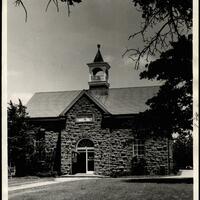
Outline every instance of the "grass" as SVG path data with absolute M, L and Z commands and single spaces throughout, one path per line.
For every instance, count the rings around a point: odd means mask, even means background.
M 24 177 L 13 177 L 8 179 L 8 186 L 16 186 L 32 183 L 47 181 L 55 179 L 53 178 L 42 178 L 34 176 L 28 176 Z
M 64 182 L 56 184 L 35 188 L 10 192 L 9 193 L 9 199 L 18 200 L 81 200 L 142 200 L 154 200 L 152 199 L 161 200 L 191 200 L 193 199 L 192 195 L 193 191 L 193 184 L 189 184 L 181 183 L 183 184 L 155 183 L 142 183 L 128 182 L 124 179 L 117 179 L 107 178 L 105 179 L 100 179 L 84 180 L 69 182 Z

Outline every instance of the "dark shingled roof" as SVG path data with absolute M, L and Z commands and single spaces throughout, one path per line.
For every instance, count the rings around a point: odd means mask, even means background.
M 109 92 L 107 96 L 105 94 L 104 96 L 100 95 L 94 95 L 95 98 L 112 114 L 133 114 L 145 111 L 147 109 L 147 105 L 145 103 L 148 99 L 152 97 L 158 92 L 159 88 L 158 86 L 153 86 L 151 87 L 139 87 L 119 88 L 115 88 L 109 89 Z
M 144 111 L 147 109 L 147 105 L 145 103 L 148 99 L 154 96 L 159 90 L 159 86 L 150 86 L 146 87 L 140 87 L 118 88 L 110 88 L 108 94 L 103 96 L 91 93 L 90 90 L 85 91 L 88 96 L 95 100 L 100 105 L 111 114 L 136 114 Z M 47 92 L 35 93 L 32 97 L 27 104 L 27 110 L 31 118 L 32 117 L 57 117 L 67 108 L 72 105 L 79 96 L 85 92 L 78 90 L 76 91 L 71 91 L 51 92 Z
M 27 112 L 29 113 L 30 117 L 57 117 L 76 97 L 81 91 L 64 91 L 66 92 L 60 91 L 62 92 L 47 92 L 35 93 L 31 99 L 29 101 L 26 106 L 27 106 Z

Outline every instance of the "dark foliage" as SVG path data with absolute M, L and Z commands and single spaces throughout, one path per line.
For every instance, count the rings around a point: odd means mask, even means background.
M 131 172 L 132 170 L 132 175 L 145 175 L 147 173 L 146 170 L 145 165 L 146 167 L 146 161 L 142 156 L 141 158 L 136 156 L 134 158 L 133 156 L 132 163 L 132 168 Z
M 163 85 L 161 86 L 159 91 L 157 95 L 147 101 L 147 105 L 151 108 L 145 112 L 145 116 L 151 120 L 154 125 L 154 130 L 158 132 L 161 130 L 166 130 L 167 135 L 171 135 L 173 133 L 186 134 L 192 130 L 192 39 L 182 36 L 178 42 L 171 43 L 172 49 L 162 53 L 159 59 L 150 63 L 151 64 L 146 65 L 147 70 L 143 71 L 140 75 L 141 78 L 150 79 L 154 79 L 158 80 L 163 81 Z
M 9 166 L 16 166 L 16 174 L 20 176 L 25 174 L 26 172 L 25 166 L 26 164 L 26 160 L 27 154 L 30 154 L 34 152 L 33 145 L 33 137 L 32 133 L 26 134 L 26 132 L 28 129 L 28 122 L 27 124 L 28 115 L 26 112 L 26 107 L 22 105 L 22 103 L 20 99 L 18 105 L 14 104 L 10 101 L 8 109 L 8 162 Z
M 40 128 L 36 128 L 30 125 L 28 121 L 29 117 L 26 111 L 26 107 L 22 104 L 21 100 L 19 100 L 19 104 L 13 104 L 11 100 L 8 107 L 8 167 L 16 167 L 16 176 L 23 176 L 34 173 L 36 169 L 40 171 L 42 166 L 40 162 L 45 159 L 44 137 L 41 137 L 42 133 Z
M 138 68 L 141 58 L 146 56 L 147 63 L 149 58 L 160 54 L 160 58 L 146 65 L 146 69 L 140 75 L 140 79 L 159 80 L 163 83 L 158 94 L 147 101 L 147 105 L 151 108 L 145 112 L 141 114 L 148 123 L 155 134 L 164 134 L 171 137 L 173 133 L 178 133 L 179 136 L 175 144 L 174 160 L 178 168 L 186 165 L 187 162 L 191 164 L 192 154 L 192 142 L 188 142 L 188 138 L 192 138 L 191 132 L 192 128 L 193 113 L 192 106 L 192 41 L 192 1 L 188 0 L 134 0 L 132 1 L 142 14 L 143 21 L 141 29 L 137 32 L 129 37 L 129 40 L 141 35 L 143 46 L 141 49 L 128 49 L 124 54 L 129 53 L 130 58 L 136 61 L 136 68 Z M 182 157 L 180 151 L 186 157 Z M 169 50 L 170 44 L 172 48 Z M 182 158 L 185 161 L 181 161 Z
M 134 3 L 137 8 L 137 6 L 141 9 L 142 13 L 142 18 L 143 18 L 150 22 L 150 21 L 152 18 L 152 16 L 158 16 L 155 18 L 158 22 L 164 20 L 166 15 L 170 20 L 169 21 L 170 22 L 171 20 L 171 23 L 176 22 L 176 20 L 180 20 L 186 24 L 188 28 L 190 28 L 192 24 L 192 20 L 191 22 L 192 16 L 192 1 L 190 0 L 144 0 L 133 0 Z
M 186 137 L 182 135 L 179 135 L 179 136 L 176 140 L 173 146 L 174 152 L 173 150 L 173 155 L 175 163 L 174 162 L 176 170 L 183 169 L 191 168 L 193 165 L 193 146 L 193 139 L 191 134 L 187 134 L 189 135 Z

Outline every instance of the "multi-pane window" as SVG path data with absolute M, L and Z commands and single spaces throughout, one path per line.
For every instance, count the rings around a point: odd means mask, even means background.
M 145 152 L 144 141 L 145 140 L 139 139 L 135 139 L 133 145 L 133 157 L 136 157 L 134 156 L 139 157 L 143 157 Z
M 83 122 L 92 122 L 94 119 L 93 114 L 78 114 L 76 117 L 76 122 L 80 123 Z

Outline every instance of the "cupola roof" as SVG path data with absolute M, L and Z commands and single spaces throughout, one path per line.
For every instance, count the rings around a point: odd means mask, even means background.
M 97 46 L 98 50 L 96 55 L 94 59 L 94 62 L 104 62 L 103 58 L 100 51 L 100 44 L 97 44 Z

